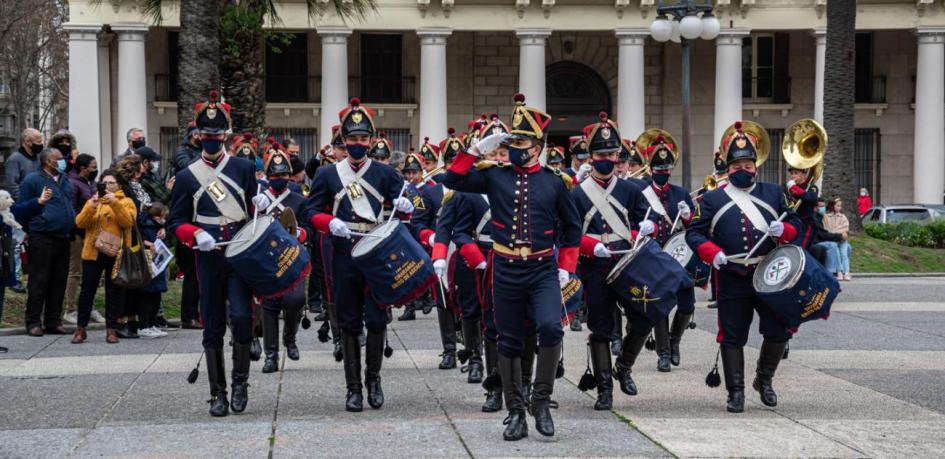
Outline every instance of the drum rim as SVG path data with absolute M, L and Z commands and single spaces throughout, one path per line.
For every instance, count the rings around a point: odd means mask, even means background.
M 651 240 L 647 238 L 640 243 L 635 251 L 625 254 L 620 258 L 607 276 L 606 281 L 608 284 L 612 284 L 627 265 L 631 263 L 639 253 L 641 253 L 644 246 L 652 242 Z
M 671 252 L 667 248 L 669 244 L 678 238 L 681 238 L 683 241 L 682 245 L 688 249 L 689 255 L 687 258 L 685 263 L 679 262 L 685 269 L 691 260 L 695 253 L 689 246 L 685 239 L 686 231 L 682 230 L 673 235 L 667 240 L 666 244 L 663 245 L 661 249 L 672 257 Z
M 396 232 L 400 222 L 398 219 L 392 219 L 380 224 L 366 234 L 373 235 L 377 233 L 387 233 L 380 237 L 363 237 L 352 246 L 351 255 L 353 259 L 365 256 L 369 254 Z M 364 249 L 362 253 L 360 252 L 359 247 L 369 247 Z
M 757 266 L 752 280 L 753 288 L 760 293 L 773 293 L 782 292 L 795 287 L 805 271 L 807 258 L 802 247 L 792 244 L 786 244 L 776 248 L 767 254 L 764 260 Z M 771 290 L 763 286 L 767 286 L 763 279 L 764 268 L 769 258 L 782 251 L 792 251 L 798 254 L 798 268 L 791 277 L 787 279 L 781 284 L 781 288 L 777 290 Z
M 262 236 L 271 224 L 275 221 L 274 217 L 267 215 L 259 215 L 256 224 L 257 233 L 254 235 L 254 239 L 250 239 L 244 242 L 239 240 L 241 235 L 246 234 L 252 234 L 254 225 L 252 221 L 248 221 L 244 225 L 234 236 L 231 240 L 237 242 L 231 242 L 225 248 L 224 253 L 227 258 L 234 257 L 243 253 L 253 245 L 257 241 L 259 236 Z

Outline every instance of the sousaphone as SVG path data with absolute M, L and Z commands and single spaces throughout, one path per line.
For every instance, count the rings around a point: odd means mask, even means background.
M 826 131 L 815 119 L 801 119 L 791 125 L 786 132 L 782 141 L 781 152 L 785 162 L 795 169 L 808 169 L 808 183 L 816 183 L 822 175 L 824 164 L 823 160 L 826 150 L 828 139 Z
M 766 161 L 770 152 L 771 145 L 770 138 L 765 128 L 756 122 L 746 120 L 741 122 L 742 126 L 742 131 L 755 137 L 756 139 L 755 149 L 757 154 L 756 165 L 758 168 Z M 735 131 L 735 124 L 733 123 L 723 132 L 722 139 L 728 139 Z M 727 152 L 720 143 L 719 150 L 722 156 L 722 159 L 726 159 Z

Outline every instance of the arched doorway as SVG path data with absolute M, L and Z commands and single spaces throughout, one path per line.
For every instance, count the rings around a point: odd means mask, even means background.
M 547 111 L 553 118 L 549 133 L 549 142 L 568 147 L 568 137 L 579 134 L 583 127 L 598 120 L 598 112 L 603 111 L 611 113 L 611 102 L 610 91 L 605 81 L 591 68 L 586 65 L 572 61 L 559 61 L 546 66 L 546 77 Z

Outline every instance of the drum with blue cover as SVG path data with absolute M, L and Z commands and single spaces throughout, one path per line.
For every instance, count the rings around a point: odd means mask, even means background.
M 309 253 L 299 242 L 295 236 L 289 234 L 277 220 L 267 215 L 260 215 L 255 223 L 250 222 L 243 226 L 226 247 L 225 255 L 230 266 L 250 287 L 254 295 L 261 300 L 278 297 L 292 290 L 307 278 L 311 268 Z
M 561 322 L 561 326 L 568 326 L 575 318 L 577 314 L 584 296 L 583 285 L 580 279 L 577 275 L 572 273 L 569 277 L 569 281 L 561 288 L 562 299 Z
M 425 250 L 410 234 L 398 219 L 393 219 L 376 227 L 354 245 L 351 253 L 352 259 L 362 272 L 368 287 L 369 293 L 378 305 L 402 306 L 419 297 L 437 281 L 430 257 Z
M 689 274 L 695 285 L 701 288 L 705 288 L 708 283 L 711 271 L 711 266 L 700 259 L 688 245 L 685 238 L 687 232 L 681 231 L 670 238 L 663 247 L 663 251 L 667 253 L 681 265 Z
M 753 276 L 753 286 L 760 300 L 780 316 L 787 326 L 794 328 L 807 321 L 818 319 L 826 319 L 829 315 L 832 304 L 841 290 L 834 276 L 806 251 L 795 245 L 783 245 L 770 252 L 758 265 Z
M 654 323 L 666 318 L 677 303 L 676 292 L 683 288 L 691 288 L 694 284 L 688 273 L 668 254 L 662 251 L 658 244 L 647 237 L 639 245 L 637 250 L 623 255 L 608 275 L 607 282 L 620 297 L 642 312 Z

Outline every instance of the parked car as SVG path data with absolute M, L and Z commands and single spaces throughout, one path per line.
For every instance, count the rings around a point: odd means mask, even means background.
M 945 218 L 945 205 L 941 204 L 923 204 L 923 206 L 933 210 L 937 212 L 938 216 L 933 216 L 933 218 Z
M 904 221 L 924 221 L 932 219 L 941 218 L 945 213 L 934 208 L 927 206 L 916 204 L 903 204 L 899 205 L 883 205 L 871 207 L 862 218 L 862 223 L 896 223 Z

